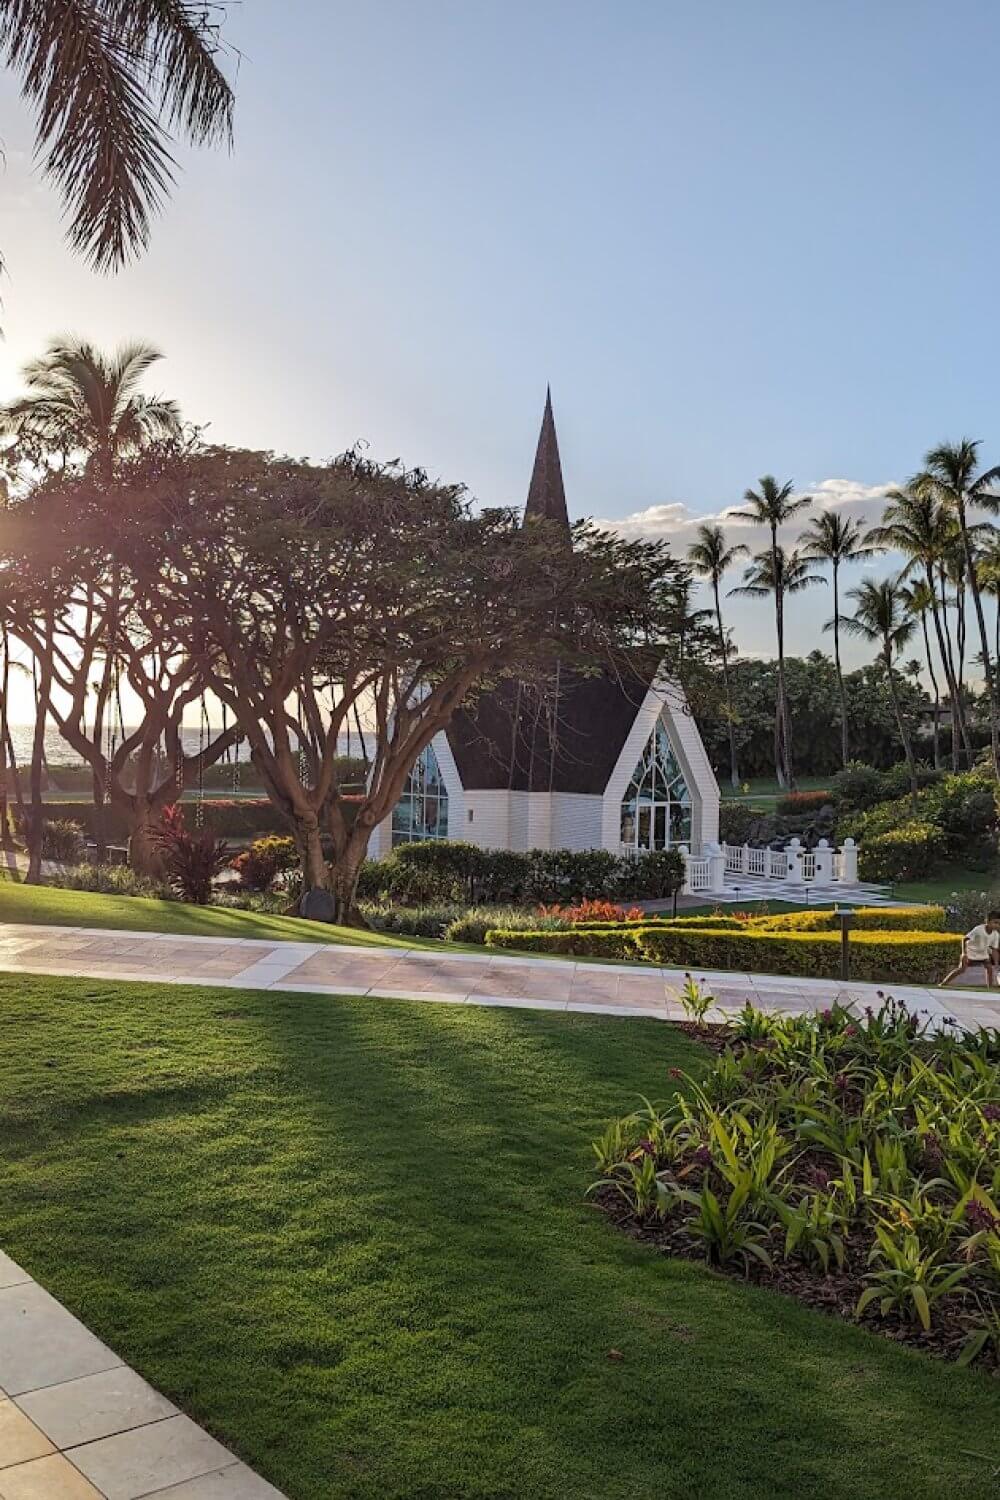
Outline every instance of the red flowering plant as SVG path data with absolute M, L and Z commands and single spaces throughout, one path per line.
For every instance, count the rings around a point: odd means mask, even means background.
M 585 899 L 570 905 L 540 905 L 537 910 L 539 916 L 559 919 L 574 925 L 610 922 L 640 922 L 647 918 L 641 908 L 634 906 L 627 909 L 609 900 L 595 899 Z

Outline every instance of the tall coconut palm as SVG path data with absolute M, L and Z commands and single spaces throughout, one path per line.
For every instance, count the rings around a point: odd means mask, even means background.
M 729 591 L 731 595 L 758 598 L 770 595 L 783 601 L 781 613 L 776 610 L 776 622 L 780 617 L 782 633 L 784 617 L 783 605 L 785 598 L 795 595 L 810 587 L 825 584 L 826 580 L 821 575 L 809 572 L 809 561 L 798 549 L 787 552 L 779 543 L 774 548 L 754 554 L 751 565 L 745 571 L 743 584 Z M 783 635 L 779 635 L 779 703 L 776 707 L 775 724 L 775 747 L 776 767 L 779 763 L 779 749 L 784 749 L 788 778 L 791 785 L 792 744 L 791 719 L 786 699 L 783 712 L 780 703 L 780 695 L 783 689 Z
M 912 481 L 906 485 L 889 491 L 881 522 L 870 530 L 866 539 L 872 546 L 901 552 L 908 562 L 907 573 L 915 572 L 923 578 L 929 591 L 932 620 L 951 708 L 952 769 L 958 771 L 960 763 L 960 739 L 971 765 L 972 753 L 962 695 L 959 689 L 947 617 L 946 562 L 955 535 L 955 524 L 939 497 L 923 483 Z
M 934 605 L 934 596 L 925 579 L 917 577 L 912 583 L 900 585 L 905 606 L 912 616 L 920 622 L 924 644 L 926 670 L 931 681 L 933 697 L 933 762 L 935 769 L 940 768 L 941 761 L 940 748 L 940 694 L 939 683 L 935 667 L 928 626 L 928 614 L 932 612 Z
M 731 782 L 734 790 L 740 783 L 737 754 L 728 641 L 721 608 L 720 587 L 724 575 L 738 560 L 748 554 L 748 550 L 742 543 L 728 548 L 723 530 L 718 524 L 703 523 L 696 532 L 697 540 L 688 548 L 688 560 L 697 575 L 709 580 L 713 594 L 719 652 L 722 664 L 726 698 L 731 764 Z
M 53 341 L 44 355 L 26 365 L 22 372 L 27 392 L 0 408 L 0 429 L 40 455 L 83 453 L 90 468 L 104 479 L 111 476 L 116 459 L 137 452 L 157 438 L 178 434 L 181 425 L 179 409 L 174 401 L 142 395 L 138 387 L 151 366 L 163 356 L 152 346 L 138 342 L 123 346 L 112 355 L 106 355 L 84 339 L 62 338 Z
M 811 503 L 811 497 L 795 495 L 792 481 L 781 484 L 771 475 L 764 475 L 758 482 L 758 490 L 748 489 L 744 495 L 746 509 L 732 512 L 733 517 L 747 520 L 770 530 L 771 576 L 780 584 L 782 569 L 779 560 L 778 530 Z M 775 745 L 775 769 L 779 785 L 794 786 L 794 773 L 791 750 L 791 725 L 784 671 L 784 587 L 778 587 L 774 590 L 778 655 L 778 702 L 776 706 Z
M 839 574 L 842 566 L 874 555 L 875 549 L 868 541 L 858 522 L 826 509 L 812 519 L 801 537 L 803 556 L 831 564 L 833 599 L 833 617 L 823 628 L 833 630 L 834 654 L 840 704 L 842 765 L 847 766 L 849 759 L 848 714 L 840 651 L 840 609 Z
M 892 578 L 880 581 L 866 580 L 849 592 L 847 597 L 854 601 L 854 614 L 843 618 L 842 623 L 845 630 L 876 646 L 886 670 L 890 693 L 910 777 L 912 807 L 916 813 L 918 783 L 911 733 L 902 708 L 896 671 L 895 660 L 911 639 L 916 627 L 916 621 L 908 610 L 901 585 Z
M 1000 685 L 991 654 L 977 570 L 970 509 L 979 507 L 994 511 L 1000 509 L 1000 465 L 981 471 L 979 459 L 979 441 L 965 438 L 956 443 L 944 443 L 930 450 L 925 457 L 925 468 L 917 483 L 934 492 L 953 515 L 958 525 L 965 565 L 965 578 L 972 597 L 979 635 L 984 675 L 990 704 L 991 750 L 994 773 L 1000 777 Z
M 69 242 L 99 270 L 114 270 L 148 242 L 150 216 L 160 207 L 175 175 L 167 131 L 175 131 L 197 146 L 231 138 L 233 93 L 218 63 L 221 40 L 215 7 L 179 0 L 0 0 L 0 56 L 19 78 L 20 92 L 36 116 L 36 147 L 43 171 L 56 185 L 69 216 Z

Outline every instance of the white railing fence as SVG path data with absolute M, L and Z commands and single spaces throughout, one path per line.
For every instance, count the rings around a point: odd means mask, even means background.
M 794 884 L 829 883 L 856 884 L 858 879 L 858 850 L 853 839 L 846 838 L 840 851 L 833 849 L 826 840 L 820 840 L 814 850 L 804 850 L 799 839 L 793 837 L 785 849 L 755 848 L 748 845 L 707 844 L 702 855 L 692 856 L 685 845 L 678 846 L 685 863 L 685 881 L 682 889 L 685 894 L 707 891 L 721 894 L 733 877 L 786 881 Z

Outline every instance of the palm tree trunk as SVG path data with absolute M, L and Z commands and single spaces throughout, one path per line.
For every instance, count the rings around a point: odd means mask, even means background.
M 713 588 L 720 652 L 722 662 L 726 700 L 731 764 L 731 785 L 735 791 L 740 784 L 737 757 L 732 695 L 728 653 L 721 609 L 718 577 L 712 577 Z
M 934 667 L 929 633 L 927 623 L 927 613 L 926 608 L 921 611 L 921 622 L 924 641 L 927 666 L 933 689 L 934 700 L 933 719 L 933 763 L 935 769 L 940 769 L 940 744 L 939 740 L 940 724 L 940 696 L 938 682 Z
M 994 776 L 1000 776 L 1000 707 L 998 703 L 998 690 L 990 654 L 985 618 L 975 562 L 968 533 L 964 504 L 959 505 L 959 517 L 969 585 L 972 593 L 980 639 L 984 675 L 988 698 L 990 715 L 991 753 Z
M 42 847 L 44 827 L 42 793 L 42 777 L 44 761 L 44 742 L 52 685 L 54 641 L 54 615 L 51 608 L 46 615 L 43 631 L 43 655 L 38 677 L 35 707 L 35 717 L 30 774 L 30 815 L 28 821 L 28 867 L 26 878 L 28 884 L 40 883 L 42 872 Z
M 932 610 L 939 650 L 948 687 L 951 709 L 952 751 L 952 770 L 957 773 L 961 765 L 959 742 L 960 737 L 971 765 L 971 749 L 964 713 L 964 707 L 956 679 L 943 572 L 940 576 L 941 588 L 940 598 L 933 568 L 929 564 L 926 568 L 926 575 L 932 598 Z
M 842 669 L 840 649 L 839 575 L 839 562 L 834 558 L 832 565 L 832 577 L 834 612 L 833 619 L 834 654 L 841 713 L 841 746 L 842 764 L 846 767 L 849 761 L 847 699 Z
M 914 816 L 917 816 L 918 806 L 917 798 L 918 784 L 916 766 L 909 729 L 902 711 L 891 655 L 891 650 L 887 642 L 883 655 L 887 670 L 891 697 L 903 746 L 910 779 L 911 808 Z
M 783 591 L 779 574 L 776 527 L 771 526 L 772 572 L 775 589 L 776 630 L 778 651 L 777 662 L 777 694 L 775 736 L 775 768 L 778 785 L 783 788 L 793 789 L 790 746 L 789 719 L 785 686 L 784 661 L 784 638 Z

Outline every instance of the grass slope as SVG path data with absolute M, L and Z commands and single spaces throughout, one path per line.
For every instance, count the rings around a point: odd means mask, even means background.
M 141 1371 L 296 1500 L 564 1500 L 741 1500 L 996 1496 L 989 1463 L 965 1450 L 999 1456 L 996 1384 L 937 1363 L 767 1293 L 658 1256 L 618 1235 L 585 1201 L 589 1140 L 607 1116 L 668 1088 L 667 1065 L 699 1066 L 701 1055 L 682 1035 L 656 1022 L 432 1005 L 0 976 L 0 1243 Z
M 200 907 L 179 902 L 16 884 L 9 880 L 0 880 L 0 922 L 160 932 L 172 934 L 227 938 L 336 943 L 371 946 L 409 946 L 435 948 L 441 946 L 431 941 L 334 926 L 293 917 L 269 915 L 222 907 Z

